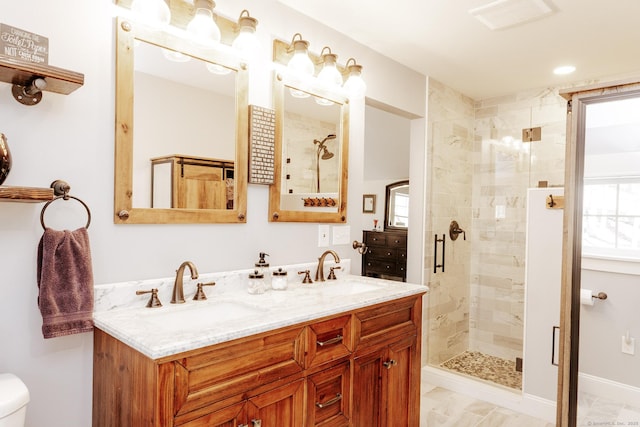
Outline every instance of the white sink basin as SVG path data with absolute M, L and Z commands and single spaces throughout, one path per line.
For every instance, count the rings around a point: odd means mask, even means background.
M 159 329 L 175 332 L 184 330 L 207 329 L 232 321 L 238 320 L 248 317 L 262 314 L 264 310 L 254 306 L 234 301 L 220 301 L 216 302 L 208 302 L 198 306 L 197 303 L 190 303 L 189 306 L 166 306 L 156 309 L 146 309 L 142 315 L 141 320 Z
M 318 289 L 317 287 L 318 292 L 328 294 L 332 296 L 347 295 L 351 295 L 380 290 L 381 286 L 359 281 L 350 281 L 339 280 L 337 281 L 331 281 L 319 282 Z

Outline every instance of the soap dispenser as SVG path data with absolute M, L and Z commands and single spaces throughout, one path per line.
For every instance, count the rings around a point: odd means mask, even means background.
M 259 260 L 254 265 L 256 271 L 264 277 L 265 284 L 268 289 L 271 285 L 271 279 L 269 270 L 270 264 L 266 262 L 265 257 L 270 255 L 261 251 L 259 254 Z

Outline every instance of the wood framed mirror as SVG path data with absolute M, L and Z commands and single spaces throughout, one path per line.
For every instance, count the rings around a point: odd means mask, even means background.
M 116 83 L 115 190 L 114 223 L 246 223 L 248 156 L 248 72 L 246 63 L 230 51 L 198 45 L 180 36 L 180 32 L 171 32 L 149 27 L 120 17 L 117 22 Z
M 276 71 L 274 82 L 274 97 L 276 128 L 275 139 L 274 184 L 270 187 L 269 209 L 269 220 L 280 222 L 328 222 L 339 223 L 346 222 L 349 128 L 349 110 L 346 96 L 331 92 L 318 85 L 297 79 L 293 76 Z
M 385 209 L 385 217 L 384 230 L 408 230 L 409 202 L 409 181 L 407 180 L 395 182 L 386 186 Z

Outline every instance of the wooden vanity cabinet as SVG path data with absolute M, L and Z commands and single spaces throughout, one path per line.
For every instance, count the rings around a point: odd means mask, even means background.
M 367 392 L 353 392 L 353 403 L 352 422 L 355 427 L 367 425 L 381 427 L 419 426 L 420 352 L 420 323 L 415 322 L 420 319 L 421 307 L 421 298 L 413 300 L 409 299 L 397 301 L 384 306 L 367 309 L 355 314 L 356 336 L 360 337 L 355 350 L 353 366 L 353 389 Z
M 100 329 L 94 331 L 93 427 L 360 427 L 364 426 L 413 427 L 419 425 L 421 294 L 329 317 L 154 360 L 150 359 Z

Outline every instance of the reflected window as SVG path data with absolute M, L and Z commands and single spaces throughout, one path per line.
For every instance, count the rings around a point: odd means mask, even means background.
M 585 179 L 583 206 L 583 251 L 587 254 L 640 259 L 640 177 L 627 178 Z

